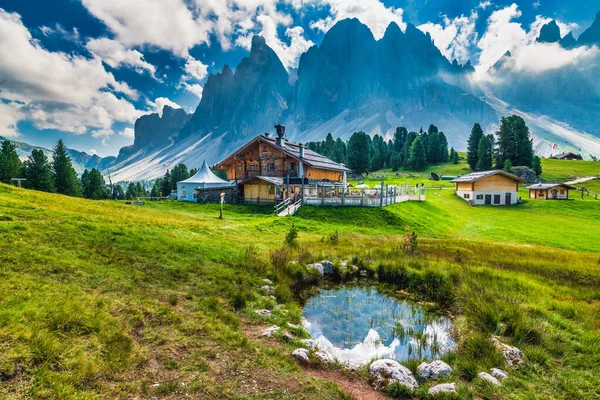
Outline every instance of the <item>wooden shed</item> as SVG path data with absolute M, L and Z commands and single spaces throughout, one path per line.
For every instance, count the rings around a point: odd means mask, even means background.
M 510 205 L 518 203 L 518 187 L 524 180 L 514 175 L 501 170 L 486 171 L 476 172 L 453 179 L 452 182 L 456 183 L 456 195 L 474 205 Z
M 555 200 L 565 200 L 569 199 L 569 190 L 575 190 L 576 188 L 570 185 L 562 183 L 539 183 L 529 186 L 525 188 L 529 190 L 529 198 L 532 199 Z

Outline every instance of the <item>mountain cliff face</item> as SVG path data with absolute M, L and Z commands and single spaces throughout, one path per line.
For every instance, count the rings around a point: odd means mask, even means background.
M 600 10 L 596 15 L 595 20 L 592 25 L 581 34 L 577 40 L 578 45 L 600 45 Z
M 498 113 L 510 112 L 507 104 L 514 104 L 527 110 L 543 109 L 552 115 L 562 115 L 570 121 L 580 120 L 582 108 L 570 106 L 578 101 L 588 103 L 598 102 L 600 81 L 594 78 L 596 70 L 578 71 L 566 68 L 543 74 L 513 74 L 511 53 L 507 52 L 489 72 L 495 79 L 486 87 L 478 87 L 468 76 L 474 69 L 470 63 L 463 65 L 448 61 L 434 44 L 430 36 L 408 23 L 405 33 L 394 23 L 390 24 L 382 38 L 376 41 L 369 28 L 356 19 L 348 19 L 339 22 L 328 31 L 320 45 L 312 47 L 301 56 L 297 70 L 287 71 L 273 50 L 267 46 L 263 37 L 254 36 L 249 55 L 233 70 L 226 65 L 219 73 L 210 75 L 204 87 L 203 97 L 192 116 L 170 109 L 160 118 L 156 114 L 140 118 L 136 124 L 134 145 L 123 149 L 113 167 L 120 171 L 116 179 L 152 179 L 180 161 L 197 168 L 204 159 L 213 164 L 255 135 L 271 130 L 277 122 L 287 125 L 288 139 L 299 141 L 322 140 L 328 132 L 346 140 L 355 130 L 388 135 L 400 125 L 416 130 L 433 122 L 447 134 L 451 146 L 462 149 L 474 121 L 488 127 L 498 122 Z M 567 48 L 592 42 L 599 37 L 600 24 L 598 20 L 576 41 L 570 33 L 562 38 L 557 24 L 553 20 L 542 28 L 538 42 L 558 43 Z M 570 105 L 562 108 L 554 99 Z M 490 101 L 490 93 L 501 102 Z M 589 111 L 596 117 L 596 108 L 590 107 Z

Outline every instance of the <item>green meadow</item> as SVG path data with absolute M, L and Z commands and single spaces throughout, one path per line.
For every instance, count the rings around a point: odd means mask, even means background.
M 600 201 L 588 196 L 568 201 L 528 200 L 526 190 L 521 191 L 524 202 L 513 207 L 472 207 L 454 195 L 450 183 L 429 182 L 424 175 L 381 171 L 363 181 L 375 185 L 383 175 L 387 184 L 422 183 L 440 188 L 427 190 L 426 202 L 406 202 L 382 208 L 323 208 L 303 206 L 294 217 L 275 218 L 270 207 L 224 205 L 224 220 L 218 220 L 219 206 L 171 202 L 150 202 L 138 207 L 121 202 L 84 200 L 0 185 L 0 399 L 198 398 L 203 399 L 351 399 L 337 383 L 340 376 L 368 383 L 367 369 L 341 374 L 331 367 L 300 368 L 289 355 L 300 343 L 298 338 L 286 343 L 279 335 L 261 339 L 256 333 L 269 326 L 300 322 L 302 300 L 317 287 L 306 263 L 329 259 L 335 263 L 335 281 L 378 285 L 394 295 L 407 297 L 453 318 L 458 350 L 443 357 L 455 372 L 444 380 L 458 382 L 458 399 L 599 399 L 600 395 Z M 490 341 L 493 335 L 522 349 L 528 361 L 495 388 L 476 378 L 479 372 L 503 366 L 503 360 Z M 544 179 L 568 180 L 577 176 L 600 175 L 594 162 L 544 160 Z M 406 227 L 418 234 L 418 251 L 411 255 L 402 251 Z M 465 173 L 463 163 L 434 166 L 427 170 L 447 175 Z M 276 300 L 260 292 L 264 277 L 274 281 Z M 420 382 L 420 388 L 407 396 L 425 399 L 432 382 Z M 348 260 L 360 268 L 356 273 L 340 269 L 340 262 Z M 299 234 L 294 244 L 284 242 L 293 225 Z M 271 317 L 257 316 L 255 309 L 271 309 Z M 414 371 L 418 363 L 406 364 Z M 306 337 L 299 329 L 296 338 Z

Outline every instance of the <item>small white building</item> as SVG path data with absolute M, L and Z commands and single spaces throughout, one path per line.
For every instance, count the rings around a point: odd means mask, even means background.
M 229 188 L 233 186 L 230 182 L 222 179 L 215 175 L 210 169 L 205 160 L 202 166 L 196 174 L 189 178 L 183 181 L 177 182 L 177 199 L 180 201 L 196 201 L 195 194 L 196 190 L 222 188 Z
M 518 187 L 524 180 L 514 175 L 501 170 L 493 170 L 472 173 L 457 178 L 451 181 L 456 183 L 456 195 L 474 205 L 510 205 L 518 203 Z

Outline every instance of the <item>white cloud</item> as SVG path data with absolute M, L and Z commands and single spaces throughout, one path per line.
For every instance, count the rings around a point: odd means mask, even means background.
M 17 124 L 19 120 L 23 119 L 23 115 L 21 111 L 22 105 L 16 102 L 7 102 L 7 103 L 0 101 L 0 136 L 7 137 L 18 137 L 19 133 L 17 128 Z
M 307 5 L 322 6 L 329 6 L 331 11 L 331 16 L 325 18 L 311 23 L 310 27 L 326 32 L 338 21 L 347 18 L 357 18 L 371 29 L 375 38 L 379 39 L 383 36 L 388 25 L 392 22 L 396 22 L 404 32 L 406 24 L 403 20 L 403 9 L 394 7 L 386 7 L 380 0 L 293 0 L 292 3 L 297 8 L 306 7 Z
M 533 8 L 535 9 L 539 8 L 541 4 L 540 1 L 536 1 L 532 3 Z
M 191 78 L 198 80 L 202 80 L 207 76 L 208 72 L 208 66 L 204 64 L 200 61 L 195 59 L 192 57 L 187 57 L 186 62 L 184 69 L 187 74 Z
M 89 149 L 88 152 L 88 154 L 93 155 L 98 155 L 98 154 L 97 150 L 92 148 L 93 149 Z
M 0 10 L 0 54 L 9 54 L 11 57 L 0 57 L 0 80 L 2 84 L 0 91 L 0 98 L 6 101 L 16 100 L 21 103 L 18 107 L 13 105 L 12 119 L 17 118 L 31 120 L 38 129 L 57 129 L 83 135 L 90 128 L 109 129 L 114 121 L 132 122 L 140 114 L 130 102 L 123 98 L 116 97 L 115 93 L 121 93 L 131 98 L 137 98 L 138 94 L 125 83 L 117 81 L 114 76 L 105 70 L 99 58 L 88 59 L 57 52 L 51 52 L 41 47 L 22 23 L 19 15 Z M 16 107 L 20 112 L 14 112 Z
M 189 49 L 195 45 L 209 42 L 209 34 L 212 28 L 212 22 L 200 16 L 195 16 L 183 0 L 104 0 L 100 1 L 92 0 L 82 0 L 83 5 L 96 17 L 105 23 L 108 28 L 115 34 L 118 41 L 127 46 L 151 45 L 171 51 L 180 56 L 187 56 Z
M 435 44 L 446 58 L 450 60 L 457 59 L 460 63 L 464 63 L 470 59 L 471 47 L 476 43 L 478 36 L 475 25 L 478 16 L 476 12 L 472 12 L 468 17 L 463 15 L 450 20 L 445 14 L 443 17 L 443 24 L 436 24 L 429 22 L 418 27 L 421 31 L 430 33 Z
M 477 79 L 487 79 L 486 72 L 493 65 L 509 50 L 512 56 L 505 66 L 515 71 L 530 72 L 536 73 L 564 67 L 568 65 L 574 65 L 598 56 L 598 48 L 580 47 L 570 50 L 564 49 L 558 44 L 536 43 L 536 39 L 543 25 L 552 19 L 541 16 L 537 16 L 535 21 L 530 25 L 527 32 L 521 24 L 513 20 L 520 17 L 521 13 L 516 4 L 495 11 L 489 18 L 486 31 L 477 44 L 480 50 L 479 63 L 476 67 Z M 575 25 L 557 21 L 562 33 L 570 29 Z
M 178 104 L 165 97 L 158 97 L 160 98 L 156 98 L 154 102 L 148 102 L 148 104 L 152 107 L 153 111 L 157 113 L 162 117 L 162 115 L 163 109 L 165 105 L 169 106 L 174 109 L 183 108 Z
M 92 39 L 86 44 L 86 48 L 97 57 L 113 68 L 117 68 L 124 66 L 134 68 L 137 72 L 142 73 L 146 71 L 154 77 L 156 69 L 153 65 L 145 61 L 141 52 L 131 49 L 126 49 L 120 42 L 106 38 L 101 38 L 99 39 Z
M 119 135 L 124 136 L 124 137 L 133 139 L 135 135 L 135 132 L 133 128 L 127 127 L 129 128 L 125 128 L 123 131 L 119 132 Z
M 493 5 L 493 3 L 489 0 L 483 0 L 485 1 L 481 1 L 477 7 L 483 10 L 484 10 L 489 7 Z
M 189 92 L 196 96 L 199 100 L 202 98 L 203 90 L 203 86 L 199 84 L 193 84 L 183 83 L 183 86 L 187 92 Z

